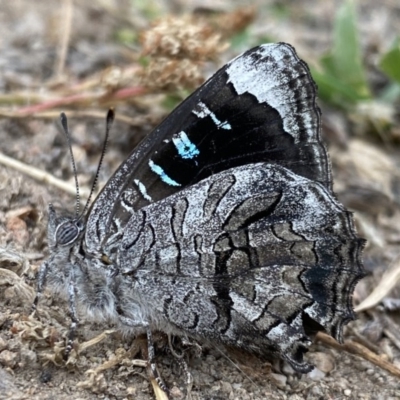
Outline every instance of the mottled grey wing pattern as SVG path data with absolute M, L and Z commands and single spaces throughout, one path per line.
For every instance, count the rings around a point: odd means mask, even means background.
M 266 357 L 272 353 L 286 359 L 298 371 L 307 372 L 312 367 L 302 358 L 310 342 L 308 335 L 317 327 L 326 331 L 341 342 L 342 325 L 354 318 L 351 301 L 352 290 L 363 273 L 360 257 L 363 241 L 357 238 L 353 226 L 351 215 L 336 201 L 322 184 L 308 180 L 280 166 L 258 163 L 232 169 L 213 176 L 185 190 L 140 210 L 129 221 L 118 245 L 115 261 L 124 277 L 132 279 L 132 285 L 143 297 L 143 301 L 180 329 L 193 335 L 237 346 Z M 105 252 L 112 255 L 112 249 L 105 247 Z M 130 313 L 122 304 L 122 312 Z
M 93 252 L 98 252 L 111 236 L 119 233 L 134 212 L 149 204 L 160 200 L 214 174 L 230 168 L 257 162 L 268 162 L 284 166 L 299 175 L 321 183 L 331 191 L 331 173 L 328 157 L 320 136 L 320 111 L 316 104 L 316 88 L 306 64 L 298 58 L 293 48 L 289 44 L 280 43 L 259 46 L 242 54 L 222 68 L 173 112 L 135 149 L 110 180 L 94 203 L 87 224 L 86 243 Z

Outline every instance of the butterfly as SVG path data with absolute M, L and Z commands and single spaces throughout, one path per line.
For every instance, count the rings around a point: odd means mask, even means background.
M 249 50 L 230 61 L 181 104 L 137 146 L 109 180 L 88 210 L 69 215 L 58 214 L 50 204 L 48 228 L 49 257 L 40 268 L 35 308 L 45 285 L 68 300 L 72 322 L 66 353 L 70 353 L 79 318 L 115 324 L 120 330 L 133 335 L 146 333 L 150 342 L 152 331 L 158 331 L 237 347 L 265 358 L 277 357 L 287 361 L 297 371 L 305 373 L 313 368 L 304 358 L 314 333 L 321 329 L 342 342 L 342 327 L 354 318 L 352 295 L 357 282 L 364 274 L 361 258 L 364 241 L 357 236 L 351 214 L 337 200 L 332 190 L 332 175 L 328 154 L 321 138 L 321 114 L 316 102 L 316 86 L 307 67 L 288 43 L 262 45 Z M 109 113 L 108 122 L 110 126 L 113 115 Z

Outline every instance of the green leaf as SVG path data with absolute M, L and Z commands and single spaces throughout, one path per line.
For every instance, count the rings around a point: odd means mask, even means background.
M 393 81 L 386 87 L 384 89 L 380 94 L 379 97 L 380 100 L 387 103 L 394 104 L 399 98 L 400 100 L 400 83 Z
M 315 72 L 314 76 L 320 89 L 321 97 L 329 101 L 338 105 L 345 106 L 342 102 L 348 102 L 353 103 L 371 98 L 371 94 L 366 79 L 357 32 L 357 28 L 356 9 L 354 4 L 354 0 L 345 0 L 336 15 L 334 27 L 334 43 L 331 52 L 320 60 L 321 62 L 322 72 Z
M 251 42 L 251 37 L 247 29 L 244 29 L 244 30 L 238 33 L 237 33 L 231 37 L 230 41 L 232 49 L 240 49 L 243 47 L 248 47 L 248 43 Z
M 116 32 L 116 40 L 121 43 L 130 44 L 134 43 L 138 41 L 138 34 L 134 30 L 125 28 L 122 28 Z
M 334 65 L 336 72 L 336 76 L 352 87 L 361 97 L 366 98 L 370 97 L 370 92 L 365 77 L 365 72 L 362 61 L 361 50 L 359 43 L 357 31 L 356 11 L 354 3 L 354 0 L 346 0 L 340 8 L 337 14 L 334 29 L 334 45 L 332 53 Z
M 382 56 L 379 65 L 383 72 L 389 77 L 395 81 L 400 83 L 400 37 L 398 37 L 393 44 L 388 52 Z
M 149 57 L 144 56 L 140 56 L 138 59 L 138 64 L 142 66 L 143 67 L 147 67 L 149 65 L 150 61 Z
M 353 88 L 349 86 L 342 81 L 333 76 L 328 74 L 325 72 L 321 72 L 311 67 L 311 71 L 313 78 L 317 84 L 318 88 L 318 97 L 327 102 L 335 105 L 341 108 L 346 107 L 350 103 L 355 103 L 361 100 L 357 92 L 353 90 Z

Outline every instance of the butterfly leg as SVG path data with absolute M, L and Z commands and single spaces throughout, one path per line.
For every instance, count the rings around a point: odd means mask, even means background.
M 151 375 L 155 380 L 160 388 L 166 393 L 170 393 L 168 388 L 161 377 L 157 369 L 155 361 L 155 352 L 151 329 L 147 326 L 147 332 L 148 354 L 148 365 Z
M 184 351 L 180 354 L 177 353 L 173 347 L 172 338 L 171 334 L 168 334 L 168 341 L 169 349 L 171 353 L 176 359 L 180 367 L 183 371 L 186 376 L 187 393 L 186 398 L 187 400 L 191 400 L 191 392 L 193 383 L 193 379 L 192 374 L 191 374 L 187 364 L 183 357 L 184 357 Z M 188 344 L 192 345 L 192 342 Z
M 68 335 L 67 343 L 66 348 L 64 354 L 64 360 L 68 359 L 69 355 L 73 348 L 73 344 L 76 334 L 76 330 L 79 322 L 77 314 L 75 299 L 75 294 L 76 289 L 75 280 L 73 275 L 71 275 L 68 288 L 68 298 L 71 323 Z
M 187 400 L 191 400 L 192 399 L 191 394 L 191 392 L 193 384 L 193 377 L 186 362 L 183 358 L 178 358 L 177 361 L 179 365 L 183 371 L 186 376 L 186 387 L 187 393 L 186 398 Z
M 49 264 L 46 260 L 41 266 L 39 270 L 37 281 L 37 286 L 36 293 L 31 309 L 31 315 L 32 313 L 33 315 L 37 308 L 38 303 L 42 294 L 44 286 L 45 286 L 47 274 Z
M 153 342 L 151 329 L 147 323 L 143 321 L 139 321 L 133 320 L 122 315 L 119 315 L 119 319 L 121 323 L 130 327 L 141 327 L 146 328 L 148 349 L 148 367 L 150 371 L 151 375 L 156 381 L 158 385 L 165 393 L 169 392 L 168 388 L 160 376 L 156 367 L 155 358 L 154 342 Z

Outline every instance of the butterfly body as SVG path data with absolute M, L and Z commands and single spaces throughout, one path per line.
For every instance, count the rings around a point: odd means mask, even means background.
M 306 67 L 288 44 L 260 46 L 243 54 L 225 66 L 186 101 L 135 149 L 110 180 L 93 204 L 83 226 L 79 218 L 61 219 L 50 208 L 49 227 L 50 258 L 43 265 L 39 278 L 40 291 L 45 279 L 54 292 L 62 292 L 69 300 L 73 322 L 77 323 L 77 314 L 89 319 L 114 323 L 122 330 L 135 335 L 152 329 L 235 346 L 264 357 L 277 356 L 287 360 L 297 371 L 306 372 L 312 367 L 303 359 L 314 330 L 324 330 L 340 341 L 344 324 L 355 317 L 350 300 L 355 284 L 364 275 L 360 258 L 363 242 L 355 233 L 352 216 L 333 196 L 329 160 L 319 132 L 320 113 L 315 103 L 315 86 Z

